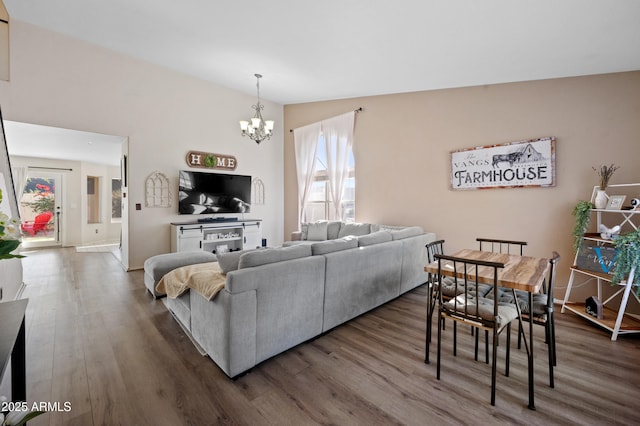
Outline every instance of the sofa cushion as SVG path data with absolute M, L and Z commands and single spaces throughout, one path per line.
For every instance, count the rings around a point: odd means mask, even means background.
M 261 249 L 247 252 L 241 255 L 239 261 L 238 269 L 254 267 L 266 264 L 306 257 L 311 255 L 311 246 L 305 244 L 303 245 L 297 245 L 286 247 Z
M 333 252 L 354 248 L 358 247 L 358 240 L 353 237 L 345 237 L 345 238 L 330 240 L 319 242 L 314 243 L 311 245 L 312 255 L 321 255 Z
M 144 267 L 145 273 L 149 274 L 157 282 L 167 273 L 176 268 L 193 264 L 212 262 L 216 260 L 216 256 L 211 253 L 203 251 L 186 251 L 184 252 L 162 254 L 150 257 L 144 263 Z
M 340 230 L 338 237 L 341 238 L 347 236 L 360 236 L 365 235 L 370 233 L 371 225 L 368 223 L 343 223 Z
M 324 221 L 319 221 L 317 222 L 309 223 L 308 226 L 307 236 L 307 240 L 318 241 L 322 241 L 327 240 L 327 234 L 328 222 Z
M 217 259 L 221 270 L 225 274 L 231 271 L 237 270 L 239 266 L 239 261 L 241 256 L 246 253 L 250 251 L 254 251 L 256 249 L 249 249 L 251 250 L 246 250 L 229 252 L 217 255 Z
M 407 238 L 420 235 L 424 233 L 423 228 L 419 226 L 413 226 L 411 227 L 407 227 L 400 230 L 391 231 L 391 233 L 393 240 L 398 240 Z
M 387 242 L 392 240 L 392 236 L 390 232 L 382 230 L 384 231 L 380 231 L 358 237 L 358 246 L 367 246 Z
M 339 233 L 342 225 L 342 221 L 330 221 L 328 222 L 327 231 L 327 239 L 331 240 L 339 238 Z

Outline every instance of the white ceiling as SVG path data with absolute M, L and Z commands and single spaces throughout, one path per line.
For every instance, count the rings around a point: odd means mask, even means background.
M 50 127 L 4 120 L 5 136 L 9 155 L 66 160 L 82 161 L 115 166 L 119 165 L 121 154 L 121 147 L 126 138 L 118 136 L 113 136 L 73 130 Z
M 103 1 L 71 0 L 4 0 L 11 19 L 25 21 L 238 90 L 255 95 L 255 73 L 262 73 L 261 97 L 282 104 L 477 85 L 636 70 L 640 69 L 640 0 L 327 0 L 321 1 L 265 0 L 119 0 Z

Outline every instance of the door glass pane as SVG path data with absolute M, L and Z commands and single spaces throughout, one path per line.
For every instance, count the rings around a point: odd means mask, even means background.
M 20 200 L 20 211 L 22 223 L 21 227 L 23 232 L 23 242 L 50 241 L 55 241 L 56 237 L 54 221 L 56 194 L 56 187 L 54 178 L 38 177 L 28 177 L 25 188 Z

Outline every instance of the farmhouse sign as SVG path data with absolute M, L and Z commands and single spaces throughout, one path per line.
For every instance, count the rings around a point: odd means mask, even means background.
M 195 151 L 189 151 L 186 156 L 186 162 L 191 167 L 216 169 L 235 170 L 237 166 L 237 159 L 233 156 Z
M 523 187 L 546 187 L 555 185 L 555 137 L 550 137 L 537 139 L 464 149 L 451 152 L 451 185 L 453 190 L 462 190 L 492 188 Z

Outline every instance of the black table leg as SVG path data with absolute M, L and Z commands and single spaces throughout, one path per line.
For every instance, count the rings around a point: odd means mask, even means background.
M 534 369 L 533 346 L 533 295 L 530 291 L 528 294 L 529 314 L 530 318 L 529 323 L 529 339 L 530 341 L 528 355 L 528 370 L 529 392 L 529 403 L 528 408 L 535 411 L 534 392 Z

